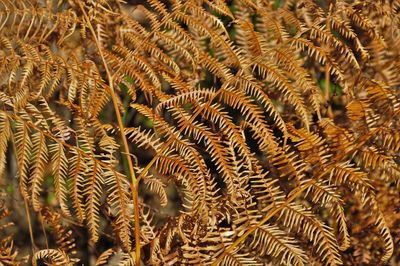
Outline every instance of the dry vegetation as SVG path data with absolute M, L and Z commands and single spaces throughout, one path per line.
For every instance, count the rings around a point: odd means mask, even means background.
M 203 0 L 139 1 L 105 0 L 0 0 L 0 265 L 367 265 L 398 265 L 400 261 L 399 241 L 400 235 L 400 0 L 369 1 L 359 0 Z

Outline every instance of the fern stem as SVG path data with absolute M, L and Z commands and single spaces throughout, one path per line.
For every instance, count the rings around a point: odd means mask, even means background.
M 326 101 L 329 101 L 330 89 L 330 78 L 329 65 L 326 65 L 325 68 L 325 97 Z
M 29 232 L 31 243 L 32 254 L 34 254 L 35 253 L 37 248 L 36 247 L 34 240 L 34 236 L 33 233 L 31 220 L 29 211 L 28 206 L 27 200 L 28 199 L 24 198 L 24 205 L 27 218 L 28 222 L 28 226 Z
M 330 102 L 330 76 L 329 65 L 326 65 L 325 68 L 325 100 L 328 104 L 327 111 L 327 115 L 329 118 L 333 118 L 333 114 L 332 109 Z
M 122 143 L 123 143 L 124 155 L 127 159 L 129 171 L 131 182 L 131 188 L 133 201 L 134 205 L 135 243 L 136 264 L 140 265 L 140 251 L 141 253 L 140 234 L 139 211 L 138 193 L 137 186 L 138 188 L 138 183 L 134 172 L 133 165 L 130 155 L 129 148 L 125 133 L 124 127 L 121 116 L 119 112 L 118 103 L 115 94 L 113 81 L 113 77 L 111 74 L 101 48 L 94 29 L 87 14 L 82 5 L 81 1 L 77 1 L 82 12 L 86 20 L 87 25 L 91 32 L 95 41 L 97 49 L 101 58 L 105 69 L 109 84 L 109 88 L 112 101 L 121 135 Z
M 330 102 L 330 73 L 329 64 L 326 64 L 325 67 L 325 100 L 328 104 L 327 110 L 327 114 L 329 118 L 333 118 L 333 114 L 332 109 Z M 330 21 L 328 18 L 326 22 L 327 28 L 330 32 Z M 330 52 L 328 46 L 328 51 Z
M 39 211 L 39 219 L 41 227 L 45 242 L 46 249 L 49 249 L 48 239 L 47 236 L 46 231 L 44 226 L 44 222 L 43 218 L 44 219 L 41 213 Z

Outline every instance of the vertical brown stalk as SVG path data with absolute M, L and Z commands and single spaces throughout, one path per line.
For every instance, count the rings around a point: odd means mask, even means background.
M 131 159 L 130 154 L 128 143 L 125 134 L 125 132 L 121 116 L 119 112 L 118 105 L 114 89 L 113 78 L 111 74 L 101 48 L 94 29 L 90 22 L 90 20 L 85 11 L 80 1 L 77 2 L 84 15 L 87 25 L 91 32 L 95 41 L 98 51 L 103 63 L 107 76 L 109 84 L 109 90 L 115 112 L 121 136 L 124 151 L 123 156 L 125 156 L 128 163 L 129 174 L 131 178 L 131 187 L 132 195 L 134 206 L 134 213 L 135 235 L 135 260 L 138 265 L 140 265 L 140 254 L 141 250 L 140 239 L 139 209 L 138 194 L 138 183 L 134 173 L 133 164 Z

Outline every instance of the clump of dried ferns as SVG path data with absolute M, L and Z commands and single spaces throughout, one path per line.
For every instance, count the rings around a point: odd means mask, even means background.
M 339 265 L 345 263 L 385 263 L 398 253 L 400 150 L 400 53 L 400 2 L 395 0 L 370 1 L 254 0 L 196 0 L 146 1 L 139 5 L 129 5 L 120 0 L 30 0 L 0 0 L 0 173 L 2 186 L 13 180 L 10 164 L 16 164 L 20 204 L 33 214 L 31 219 L 42 221 L 43 232 L 33 230 L 32 242 L 47 231 L 55 235 L 43 246 L 36 242 L 31 259 L 33 264 L 73 265 L 81 253 L 72 227 L 87 228 L 89 238 L 85 243 L 90 245 L 99 265 L 133 265 L 140 260 L 147 265 L 266 265 Z M 9 241 L 0 242 L 0 255 L 13 260 L 16 254 Z M 54 200 L 51 205 L 45 197 L 54 192 Z

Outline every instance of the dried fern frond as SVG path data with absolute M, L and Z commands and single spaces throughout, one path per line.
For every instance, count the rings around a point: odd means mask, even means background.
M 396 227 L 386 209 L 387 203 L 382 195 L 398 193 L 400 176 L 400 100 L 399 55 L 396 49 L 400 43 L 399 1 L 313 1 L 309 0 L 265 1 L 238 0 L 138 1 L 48 1 L 22 0 L 0 2 L 0 186 L 18 185 L 19 196 L 9 196 L 24 205 L 31 244 L 39 244 L 32 258 L 32 264 L 73 265 L 76 261 L 73 251 L 81 246 L 91 246 L 87 251 L 77 250 L 84 257 L 97 257 L 96 265 L 175 265 L 268 265 L 344 264 L 350 253 L 356 262 L 385 263 L 398 251 L 395 245 Z M 359 255 L 367 247 L 357 230 L 367 224 L 374 232 L 367 236 L 376 246 L 376 252 L 362 260 Z M 54 229 L 55 239 L 48 239 L 37 232 L 38 216 Z M 0 247 L 8 261 L 15 261 L 16 255 L 9 237 Z M 67 227 L 80 227 L 82 239 L 73 241 Z M 359 217 L 368 215 L 368 223 Z

